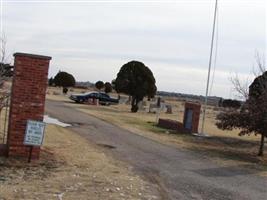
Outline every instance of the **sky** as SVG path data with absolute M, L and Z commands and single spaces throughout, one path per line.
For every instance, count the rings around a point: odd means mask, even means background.
M 127 0 L 121 1 L 88 1 L 23 1 L 1 0 L 1 35 L 6 37 L 7 43 L 8 61 L 12 63 L 13 53 L 19 52 L 38 54 L 52 57 L 49 70 L 49 77 L 54 76 L 60 70 L 72 73 L 77 81 L 87 81 L 94 82 L 101 80 L 105 82 L 115 79 L 122 65 L 133 60 L 141 61 L 150 68 L 155 77 L 158 90 L 200 95 L 205 95 L 209 58 L 215 0 L 194 0 L 154 1 L 150 0 L 138 1 Z M 209 94 L 226 98 L 236 98 L 232 84 L 229 79 L 237 74 L 241 80 L 253 80 L 252 72 L 255 67 L 255 55 L 257 51 L 266 60 L 266 4 L 264 0 L 218 0 L 218 15 L 215 41 L 216 57 L 215 73 L 211 72 L 212 89 Z

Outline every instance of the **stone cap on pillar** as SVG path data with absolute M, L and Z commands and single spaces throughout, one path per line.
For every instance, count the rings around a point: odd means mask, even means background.
M 48 56 L 33 54 L 26 53 L 16 52 L 18 53 L 14 53 L 13 56 L 16 57 L 16 56 L 29 57 L 39 59 L 50 60 L 53 58 L 49 56 Z

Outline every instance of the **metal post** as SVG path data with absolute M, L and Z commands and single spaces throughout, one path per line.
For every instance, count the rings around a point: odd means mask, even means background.
M 209 62 L 208 75 L 206 89 L 206 94 L 205 101 L 203 109 L 202 124 L 201 133 L 204 134 L 204 129 L 205 121 L 206 111 L 208 96 L 209 84 L 210 78 L 210 74 L 212 59 L 213 49 L 214 37 L 216 22 L 217 8 L 217 4 L 218 0 L 216 0 L 215 3 L 214 15 L 213 26 L 212 36 L 211 43 L 210 53 Z
M 31 161 L 32 156 L 33 146 L 30 146 L 29 152 L 28 163 L 32 162 Z

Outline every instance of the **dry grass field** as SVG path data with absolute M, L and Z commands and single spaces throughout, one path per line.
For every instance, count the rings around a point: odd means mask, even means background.
M 28 164 L 26 159 L 11 159 L 0 158 L 0 199 L 3 200 L 23 199 L 28 200 L 34 199 L 51 200 L 72 200 L 76 199 L 83 200 L 109 199 L 113 200 L 122 199 L 152 199 L 157 199 L 154 195 L 158 193 L 139 177 L 133 174 L 124 163 L 112 160 L 112 158 L 108 157 L 97 147 L 90 143 L 85 139 L 71 132 L 64 128 L 54 125 L 48 125 L 46 129 L 45 139 L 43 149 L 40 160 Z
M 258 166 L 265 169 L 267 164 L 267 160 L 266 156 L 262 158 L 256 156 L 258 150 L 259 136 L 252 135 L 248 136 L 238 136 L 238 130 L 230 131 L 223 131 L 218 129 L 215 125 L 216 120 L 215 118 L 219 111 L 209 106 L 207 110 L 205 131 L 210 137 L 196 137 L 191 135 L 178 133 L 157 127 L 155 123 L 157 114 L 149 113 L 145 110 L 141 110 L 136 113 L 130 113 L 130 105 L 123 104 L 108 106 L 96 106 L 71 103 L 67 96 L 57 95 L 53 95 L 49 91 L 48 99 L 63 101 L 67 105 L 72 106 L 81 111 L 97 117 L 113 124 L 124 128 L 133 132 L 158 141 L 164 143 L 180 148 L 185 148 L 199 152 L 201 155 L 210 157 L 219 162 L 223 162 L 224 164 L 245 163 L 252 167 Z M 169 99 L 164 102 L 172 104 L 173 114 L 160 113 L 160 118 L 172 119 L 182 121 L 184 109 L 184 103 L 176 100 L 177 99 Z M 53 88 L 51 90 L 57 90 L 59 89 Z M 73 92 L 77 93 L 80 91 L 75 91 Z M 149 102 L 147 102 L 148 107 Z

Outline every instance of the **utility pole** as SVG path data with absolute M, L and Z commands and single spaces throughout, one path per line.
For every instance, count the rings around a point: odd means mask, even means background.
M 217 8 L 218 0 L 216 0 L 215 3 L 214 15 L 213 24 L 212 36 L 211 43 L 210 51 L 209 64 L 208 73 L 206 89 L 205 103 L 204 104 L 203 111 L 202 122 L 201 133 L 204 134 L 205 121 L 206 113 L 207 104 L 208 98 L 208 94 L 210 78 L 210 74 L 212 61 L 213 50 L 214 38 L 216 22 L 217 12 Z

